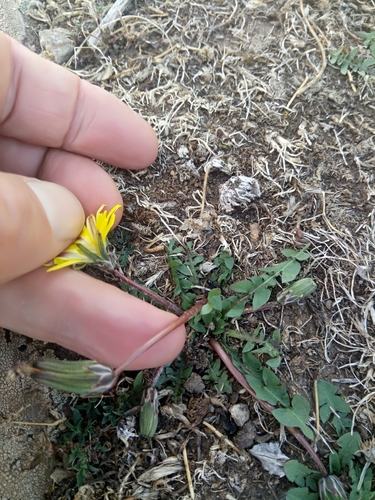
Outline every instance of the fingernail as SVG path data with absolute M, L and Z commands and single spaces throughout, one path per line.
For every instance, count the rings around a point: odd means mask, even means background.
M 25 181 L 36 195 L 44 210 L 54 235 L 57 240 L 72 240 L 78 236 L 83 226 L 85 218 L 83 209 L 80 203 L 73 193 L 62 186 L 57 184 L 45 181 L 40 181 L 35 179 Z

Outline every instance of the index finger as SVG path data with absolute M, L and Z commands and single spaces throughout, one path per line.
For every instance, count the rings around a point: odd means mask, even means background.
M 124 168 L 143 168 L 151 164 L 157 154 L 157 141 L 155 133 L 145 120 L 114 96 L 102 89 L 82 80 L 67 70 L 38 56 L 4 34 L 0 32 L 0 134 L 32 144 L 62 149 L 100 160 Z

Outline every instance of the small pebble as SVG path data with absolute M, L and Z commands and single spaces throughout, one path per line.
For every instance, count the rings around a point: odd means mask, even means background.
M 249 409 L 247 405 L 242 403 L 241 403 L 233 405 L 230 409 L 230 413 L 232 418 L 238 427 L 242 428 L 247 421 L 249 420 L 250 416 L 250 414 Z
M 187 392 L 192 393 L 194 394 L 203 393 L 205 389 L 205 385 L 202 379 L 197 373 L 193 372 L 191 374 L 184 384 L 184 387 Z

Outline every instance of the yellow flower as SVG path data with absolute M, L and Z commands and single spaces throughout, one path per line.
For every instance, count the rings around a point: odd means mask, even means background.
M 89 215 L 86 220 L 86 223 L 81 232 L 77 240 L 53 260 L 53 264 L 46 264 L 51 266 L 46 272 L 54 271 L 65 267 L 72 266 L 77 269 L 83 267 L 87 264 L 101 261 L 110 262 L 106 250 L 108 243 L 107 236 L 115 221 L 115 213 L 122 205 L 115 205 L 107 214 L 107 210 L 103 210 L 106 205 L 102 205 L 98 210 L 96 215 Z

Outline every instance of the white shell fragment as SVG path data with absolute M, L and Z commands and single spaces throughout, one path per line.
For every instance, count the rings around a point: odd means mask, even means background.
M 247 421 L 249 420 L 250 416 L 250 412 L 248 407 L 246 404 L 240 403 L 241 404 L 236 404 L 231 407 L 230 409 L 230 413 L 232 418 L 238 427 L 242 428 Z
M 224 162 L 221 158 L 217 157 L 212 157 L 205 165 L 205 171 L 208 167 L 213 168 L 220 170 L 229 175 L 230 175 L 232 170 L 231 165 Z
M 219 189 L 219 208 L 228 214 L 233 211 L 236 206 L 246 206 L 255 199 L 261 196 L 261 193 L 258 181 L 254 178 L 241 175 L 231 177 L 228 181 L 221 185 Z
M 179 147 L 177 151 L 177 155 L 182 159 L 188 159 L 190 155 L 189 150 L 186 146 L 183 145 Z
M 285 477 L 284 467 L 285 463 L 290 459 L 281 452 L 280 445 L 274 441 L 270 443 L 266 443 L 260 444 L 253 446 L 249 451 L 251 454 L 261 461 L 263 468 L 272 474 L 281 477 Z
M 126 445 L 124 446 L 128 446 L 129 442 L 129 440 L 138 436 L 135 432 L 136 420 L 135 416 L 131 415 L 127 417 L 126 418 L 126 419 L 120 421 L 117 427 L 117 437 Z

